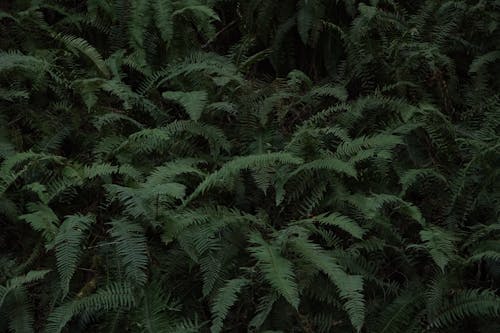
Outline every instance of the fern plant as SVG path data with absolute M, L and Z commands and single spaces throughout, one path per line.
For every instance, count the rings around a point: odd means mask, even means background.
M 0 332 L 497 332 L 500 313 L 500 239 L 499 124 L 500 96 L 498 92 L 500 6 L 494 1 L 430 1 L 216 0 L 90 0 L 85 2 L 44 0 L 29 2 L 17 0 L 0 4 L 0 285 Z

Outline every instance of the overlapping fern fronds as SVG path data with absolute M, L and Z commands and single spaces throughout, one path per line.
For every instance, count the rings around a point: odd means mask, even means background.
M 500 172 L 500 84 L 500 8 L 497 1 L 450 1 L 204 0 L 27 1 L 15 0 L 0 3 L 0 254 L 0 332 L 499 332 L 500 311 Z

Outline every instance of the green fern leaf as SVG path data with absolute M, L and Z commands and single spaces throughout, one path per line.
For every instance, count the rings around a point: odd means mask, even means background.
M 16 301 L 10 304 L 10 308 L 8 312 L 9 316 L 9 327 L 11 332 L 20 333 L 29 333 L 34 332 L 34 317 L 32 312 L 31 305 L 29 302 L 27 291 L 23 288 L 19 288 L 12 291 L 10 296 Z
M 172 329 L 177 321 L 173 313 L 181 311 L 181 309 L 175 300 L 170 297 L 170 295 L 166 294 L 158 281 L 155 283 L 148 285 L 142 293 L 141 303 L 140 303 L 138 308 L 134 311 L 137 317 L 138 324 L 142 328 L 141 332 L 147 333 L 166 332 L 171 332 L 176 330 Z
M 281 255 L 277 247 L 267 243 L 259 233 L 253 233 L 250 237 L 250 242 L 257 245 L 249 248 L 249 249 L 252 254 L 258 261 L 258 266 L 264 274 L 265 280 L 296 309 L 298 308 L 299 302 L 298 286 L 295 280 L 295 275 L 292 268 L 292 263 Z
M 445 183 L 446 183 L 446 179 L 439 173 L 432 169 L 410 169 L 405 172 L 400 178 L 400 182 L 402 186 L 402 194 L 404 194 L 418 181 L 422 178 L 427 177 L 433 177 L 438 179 Z
M 345 162 L 339 159 L 333 157 L 329 158 L 325 158 L 317 159 L 311 162 L 302 165 L 290 174 L 293 176 L 304 170 L 330 170 L 352 177 L 357 178 L 357 172 L 355 168 L 352 164 Z
M 126 310 L 133 306 L 135 303 L 131 287 L 127 285 L 111 284 L 104 288 L 89 296 L 71 301 L 63 304 L 55 308 L 49 315 L 47 319 L 47 324 L 44 331 L 46 333 L 61 333 L 70 320 L 77 315 L 81 315 L 85 312 L 87 315 L 122 309 Z
M 61 41 L 64 45 L 74 52 L 77 52 L 82 54 L 92 61 L 92 62 L 103 76 L 106 78 L 110 78 L 110 73 L 108 68 L 99 52 L 85 40 L 82 38 L 69 35 L 57 34 L 53 36 L 56 40 Z
M 429 328 L 439 328 L 448 327 L 468 317 L 479 317 L 483 321 L 487 317 L 496 317 L 500 315 L 500 298 L 491 291 L 489 290 L 467 290 L 460 292 L 454 296 L 447 306 L 443 307 L 430 321 Z
M 138 225 L 125 219 L 118 220 L 115 220 L 110 223 L 111 226 L 110 233 L 116 243 L 117 252 L 125 269 L 125 277 L 131 282 L 140 286 L 142 286 L 146 283 L 147 277 L 147 267 L 148 263 L 147 246 L 144 230 Z
M 173 37 L 174 30 L 173 19 L 172 15 L 173 11 L 172 0 L 156 0 L 154 4 L 154 9 L 155 17 L 154 15 L 156 25 L 160 31 L 162 39 L 165 43 L 170 43 Z
M 203 5 L 189 5 L 177 10 L 176 10 L 172 13 L 172 17 L 183 14 L 190 11 L 195 13 L 204 15 L 214 20 L 219 21 L 220 21 L 220 18 L 216 12 L 211 8 L 207 6 Z
M 75 272 L 82 250 L 81 246 L 87 232 L 94 221 L 94 217 L 89 215 L 73 215 L 67 217 L 59 228 L 57 235 L 55 237 L 55 242 L 57 266 L 61 281 L 62 292 L 63 298 L 69 290 L 69 284 Z
M 221 333 L 223 326 L 223 322 L 226 317 L 228 313 L 230 308 L 233 306 L 237 299 L 237 295 L 245 285 L 249 284 L 249 280 L 245 279 L 234 279 L 226 282 L 226 283 L 223 287 L 219 289 L 214 299 L 212 306 L 212 313 L 213 319 L 211 329 L 211 333 Z
M 382 312 L 377 320 L 378 323 L 376 332 L 383 333 L 392 333 L 405 332 L 409 325 L 414 319 L 420 305 L 422 296 L 411 291 L 402 294 L 393 300 Z
M 25 220 L 26 222 L 30 224 L 33 229 L 41 232 L 47 243 L 50 244 L 54 239 L 57 233 L 59 221 L 59 219 L 54 212 L 50 207 L 39 203 L 28 203 L 28 209 L 32 212 L 30 213 L 19 216 L 19 219 Z
M 425 245 L 429 252 L 432 258 L 439 268 L 444 272 L 445 268 L 451 259 L 452 260 L 455 256 L 455 247 L 454 243 L 459 240 L 456 236 L 449 231 L 434 226 L 420 232 L 420 236 Z
M 167 91 L 162 94 L 163 97 L 169 100 L 172 100 L 182 105 L 192 120 L 197 121 L 200 119 L 203 110 L 207 104 L 208 98 L 207 92 L 203 91 L 180 92 L 178 91 Z
M 366 230 L 360 227 L 358 223 L 346 216 L 342 215 L 338 213 L 324 213 L 308 219 L 303 219 L 295 223 L 308 225 L 307 224 L 316 222 L 322 225 L 328 225 L 337 227 L 343 230 L 353 236 L 361 240 L 366 232 Z
M 348 275 L 338 264 L 332 256 L 328 254 L 318 245 L 302 238 L 296 238 L 292 240 L 293 246 L 297 253 L 305 259 L 309 261 L 318 269 L 324 272 L 335 285 L 338 289 L 341 297 L 344 301 L 344 308 L 348 314 L 354 328 L 359 332 L 364 324 L 365 310 L 365 303 L 362 291 L 363 289 L 363 281 L 361 276 L 356 276 Z
M 316 1 L 312 0 L 310 1 L 304 1 L 302 5 L 297 14 L 297 26 L 301 39 L 304 44 L 308 44 L 311 30 L 312 30 L 315 19 L 315 14 L 314 10 L 313 5 Z
M 480 56 L 475 59 L 474 60 L 471 64 L 469 68 L 469 73 L 476 73 L 480 71 L 483 67 L 500 59 L 500 50 L 495 50 Z
M 188 198 L 187 202 L 191 201 L 199 195 L 204 193 L 219 184 L 223 183 L 233 176 L 239 173 L 240 171 L 257 167 L 262 167 L 279 164 L 300 164 L 302 160 L 287 153 L 267 153 L 269 154 L 252 155 L 234 158 L 234 159 L 227 163 L 219 170 L 209 175 L 194 191 Z
M 259 330 L 261 326 L 262 326 L 272 310 L 274 305 L 279 298 L 279 293 L 270 293 L 260 299 L 257 308 L 257 313 L 250 322 L 249 327 Z

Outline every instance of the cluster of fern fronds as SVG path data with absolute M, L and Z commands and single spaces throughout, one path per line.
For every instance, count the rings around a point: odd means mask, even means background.
M 500 332 L 500 1 L 315 0 L 11 0 L 0 4 L 0 332 L 212 332 Z

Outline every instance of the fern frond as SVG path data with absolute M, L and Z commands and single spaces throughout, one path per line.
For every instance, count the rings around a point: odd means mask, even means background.
M 97 50 L 84 39 L 79 37 L 69 35 L 59 34 L 53 35 L 54 39 L 61 41 L 64 45 L 70 49 L 71 51 L 80 53 L 88 58 L 96 67 L 101 74 L 106 78 L 110 78 L 110 72 L 101 55 Z
M 259 330 L 271 312 L 274 305 L 279 298 L 279 294 L 272 292 L 260 298 L 257 308 L 257 313 L 252 319 L 249 324 L 250 327 Z
M 480 71 L 483 67 L 500 59 L 500 50 L 495 50 L 477 57 L 471 64 L 469 68 L 469 73 L 476 73 Z
M 383 310 L 377 319 L 376 332 L 385 333 L 390 333 L 407 332 L 408 328 L 415 319 L 415 317 L 419 310 L 422 296 L 411 291 L 407 291 L 397 297 L 387 306 Z
M 17 276 L 7 281 L 6 286 L 8 289 L 11 288 L 16 288 L 25 284 L 31 283 L 42 279 L 51 271 L 49 270 L 34 270 L 20 276 Z
M 118 121 L 126 121 L 134 125 L 140 129 L 144 128 L 144 125 L 132 118 L 125 115 L 113 112 L 111 112 L 98 116 L 97 115 L 93 121 L 94 126 L 100 131 L 104 126 L 109 126 L 107 125 L 113 124 Z
M 218 333 L 222 331 L 223 326 L 223 322 L 227 315 L 230 309 L 234 304 L 237 300 L 237 296 L 241 291 L 242 288 L 250 282 L 246 279 L 233 279 L 228 281 L 223 287 L 219 289 L 214 299 L 211 310 L 213 318 L 211 329 L 211 333 Z
M 176 332 L 174 328 L 177 321 L 175 313 L 181 310 L 177 303 L 170 295 L 166 294 L 159 283 L 148 284 L 146 289 L 143 291 L 140 303 L 134 313 L 141 328 L 141 332 L 147 333 L 164 332 Z
M 149 175 L 146 181 L 148 185 L 154 186 L 154 185 L 172 181 L 178 176 L 185 174 L 193 174 L 199 176 L 203 176 L 206 174 L 198 168 L 196 166 L 203 163 L 203 161 L 197 159 L 188 158 L 184 159 L 180 159 L 169 162 L 161 166 L 155 168 Z
M 219 170 L 211 174 L 200 184 L 198 186 L 188 198 L 187 202 L 192 201 L 193 199 L 219 184 L 222 184 L 231 177 L 238 174 L 240 171 L 257 167 L 261 167 L 270 166 L 278 164 L 300 164 L 302 160 L 287 153 L 270 153 L 268 154 L 252 155 L 248 156 L 238 157 L 228 162 Z
M 439 310 L 431 319 L 429 324 L 429 328 L 439 328 L 448 327 L 468 317 L 479 317 L 482 321 L 486 317 L 497 317 L 500 313 L 500 301 L 499 297 L 489 290 L 483 290 L 473 289 L 471 290 L 465 290 L 457 293 L 449 303 L 449 304 Z
M 200 269 L 203 275 L 203 288 L 202 292 L 205 297 L 209 295 L 214 289 L 217 284 L 221 283 L 221 279 L 223 276 L 223 263 L 224 263 L 223 259 L 215 257 L 218 255 L 222 255 L 221 250 L 213 254 L 209 254 L 202 257 L 199 262 L 200 264 Z
M 361 276 L 352 276 L 345 273 L 332 256 L 326 253 L 319 245 L 302 238 L 296 238 L 292 240 L 292 244 L 297 253 L 305 259 L 310 262 L 318 269 L 324 272 L 339 290 L 340 296 L 344 301 L 344 308 L 347 313 L 354 328 L 359 332 L 364 324 L 365 310 L 365 301 L 362 293 L 363 287 L 363 281 Z
M 265 280 L 295 308 L 297 308 L 299 304 L 299 299 L 298 288 L 292 266 L 292 263 L 281 255 L 277 247 L 266 242 L 259 233 L 254 233 L 250 235 L 250 243 L 256 244 L 248 249 L 258 261 L 257 265 L 263 272 Z
M 75 272 L 80 257 L 82 252 L 82 243 L 91 225 L 94 221 L 94 217 L 90 215 L 73 215 L 71 216 L 67 216 L 59 229 L 55 238 L 55 243 L 57 266 L 61 281 L 62 297 L 65 297 L 69 289 L 69 284 Z
M 351 157 L 351 158 L 355 159 L 355 155 L 367 149 L 371 149 L 382 150 L 391 149 L 396 146 L 403 143 L 400 137 L 392 135 L 380 134 L 375 136 L 369 137 L 362 137 L 354 139 L 349 142 L 344 142 L 338 146 L 335 155 L 336 157 L 341 158 Z
M 0 313 L 4 313 L 8 314 L 8 325 L 11 331 L 20 333 L 29 332 L 34 332 L 34 318 L 32 309 L 32 305 L 30 301 L 28 292 L 26 289 L 26 285 L 43 279 L 51 270 L 40 270 L 38 271 L 30 271 L 24 275 L 14 277 L 7 281 L 4 285 L 0 285 Z
M 154 17 L 156 25 L 160 31 L 162 39 L 165 43 L 170 43 L 173 37 L 174 32 L 173 17 L 172 18 L 173 9 L 172 0 L 154 0 L 154 12 L 155 16 Z
M 18 288 L 11 291 L 10 295 L 15 301 L 10 304 L 10 308 L 8 312 L 9 316 L 9 325 L 10 331 L 17 333 L 27 333 L 34 332 L 34 318 L 31 306 L 29 302 L 27 291 L 22 288 Z
M 347 198 L 348 203 L 349 202 L 361 211 L 366 217 L 371 219 L 377 216 L 382 208 L 387 205 L 395 205 L 399 210 L 418 222 L 422 226 L 426 226 L 426 221 L 422 215 L 420 209 L 411 203 L 402 199 L 397 196 L 388 194 L 375 194 L 369 197 L 358 195 L 353 195 Z
M 366 230 L 359 226 L 359 224 L 350 218 L 346 216 L 342 215 L 338 213 L 324 213 L 308 219 L 304 219 L 294 222 L 298 224 L 305 225 L 316 222 L 321 225 L 328 226 L 334 226 L 340 228 L 354 237 L 362 240 L 364 234 L 366 233 Z
M 344 102 L 346 101 L 348 97 L 348 93 L 345 87 L 338 85 L 324 84 L 326 85 L 319 86 L 312 88 L 308 95 L 310 95 L 314 97 L 334 97 L 339 100 L 339 101 Z
M 357 172 L 354 166 L 349 163 L 333 157 L 329 157 L 325 158 L 317 159 L 311 162 L 306 163 L 302 165 L 290 174 L 290 178 L 297 174 L 305 170 L 329 170 L 334 171 L 338 173 L 344 174 L 348 176 L 356 178 L 357 176 Z
M 189 5 L 176 10 L 172 13 L 172 17 L 174 17 L 177 15 L 181 15 L 185 13 L 190 11 L 199 14 L 197 13 L 205 15 L 210 18 L 217 21 L 220 21 L 220 19 L 216 12 L 211 8 L 207 6 L 203 5 Z
M 104 312 L 112 310 L 124 309 L 128 309 L 134 305 L 135 303 L 131 287 L 127 285 L 115 284 L 111 284 L 89 296 L 71 301 L 63 304 L 55 308 L 50 314 L 47 319 L 47 324 L 44 331 L 46 333 L 61 333 L 68 323 L 72 318 L 85 312 L 88 314 L 99 314 L 99 312 Z
M 56 236 L 58 228 L 59 219 L 52 209 L 48 206 L 38 203 L 30 203 L 27 208 L 32 212 L 30 213 L 19 216 L 19 219 L 25 220 L 26 222 L 30 224 L 33 229 L 41 232 L 47 243 L 51 243 Z
M 194 121 L 198 121 L 202 114 L 202 112 L 206 105 L 208 100 L 208 95 L 206 91 L 196 91 L 186 92 L 172 91 L 168 91 L 161 94 L 165 99 L 172 100 L 182 105 L 190 117 Z
M 447 182 L 444 176 L 437 172 L 433 169 L 410 169 L 405 172 L 400 178 L 400 182 L 402 186 L 402 194 L 404 194 L 412 187 L 416 185 L 414 184 L 422 178 L 429 177 L 433 177 L 445 183 Z
M 454 243 L 459 240 L 456 236 L 449 231 L 444 230 L 435 226 L 428 229 L 420 231 L 420 236 L 425 245 L 434 261 L 440 269 L 444 272 L 445 268 L 449 262 L 449 261 L 453 259 L 455 255 L 455 247 Z
M 138 225 L 125 219 L 110 221 L 111 228 L 110 233 L 116 243 L 117 252 L 121 259 L 122 264 L 125 269 L 125 278 L 133 284 L 141 286 L 145 284 L 147 279 L 147 269 L 148 259 L 146 238 L 144 234 L 144 230 Z
M 168 143 L 172 142 L 176 134 L 186 132 L 192 135 L 204 137 L 208 142 L 213 152 L 224 150 L 228 151 L 231 145 L 222 131 L 214 126 L 190 120 L 180 120 L 169 124 L 162 128 L 148 129 L 142 130 L 131 135 L 128 140 L 122 147 L 129 143 L 135 144 L 140 152 L 151 152 L 157 150 L 164 149 Z

